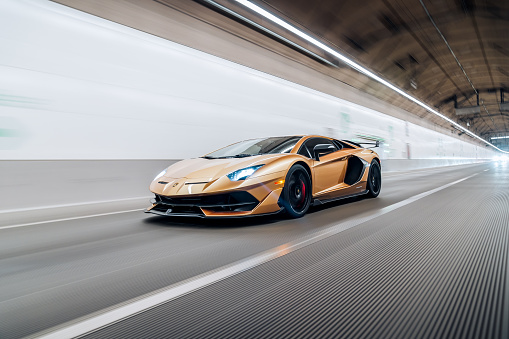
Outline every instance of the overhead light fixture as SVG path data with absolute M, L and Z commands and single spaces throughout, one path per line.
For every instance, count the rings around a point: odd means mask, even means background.
M 411 78 L 410 81 L 410 86 L 416 90 L 417 88 L 417 83 L 415 79 L 413 78 Z
M 509 138 L 509 136 L 502 136 L 500 137 L 491 137 L 491 140 L 501 139 L 505 139 Z
M 354 61 L 341 54 L 337 51 L 321 42 L 297 28 L 288 23 L 269 12 L 247 0 L 235 0 L 236 2 L 252 10 L 267 19 L 307 41 L 340 60 L 351 67 L 391 89 L 432 113 L 447 121 L 459 129 L 484 143 L 486 143 L 501 152 L 508 153 L 507 151 L 504 151 L 475 134 L 432 108 L 428 105 L 420 101 L 372 72 Z

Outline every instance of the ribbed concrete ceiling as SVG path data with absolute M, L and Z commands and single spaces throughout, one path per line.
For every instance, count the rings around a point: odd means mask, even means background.
M 387 0 L 346 1 L 328 0 L 313 1 L 301 0 L 252 0 L 258 5 L 335 46 L 339 50 L 408 92 L 464 125 L 468 122 L 473 131 L 486 137 L 509 133 L 509 112 L 503 112 L 500 107 L 501 97 L 500 89 L 508 90 L 509 84 L 509 1 L 489 1 L 460 0 L 451 1 Z M 477 105 L 476 90 L 479 94 L 480 114 L 456 115 L 454 107 L 454 97 L 459 108 Z M 383 95 L 373 93 L 400 106 L 405 106 L 400 98 L 376 86 L 375 92 L 383 91 Z M 373 87 L 368 80 L 359 75 L 364 87 Z M 222 1 L 236 7 L 235 1 Z M 432 116 L 426 117 L 442 124 Z M 374 89 L 364 88 L 370 93 Z

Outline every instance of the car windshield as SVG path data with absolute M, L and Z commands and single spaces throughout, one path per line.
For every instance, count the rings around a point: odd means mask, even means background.
M 246 157 L 264 154 L 268 154 L 289 153 L 300 139 L 303 138 L 300 136 L 293 136 L 289 137 L 274 137 L 255 139 L 248 140 L 239 142 L 223 148 L 202 157 L 205 158 L 210 159 L 227 158 L 237 158 Z

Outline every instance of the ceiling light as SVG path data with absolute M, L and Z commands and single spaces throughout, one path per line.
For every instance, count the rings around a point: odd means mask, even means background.
M 432 113 L 447 121 L 466 133 L 502 152 L 509 153 L 500 149 L 494 145 L 488 142 L 432 108 L 428 105 L 422 102 L 375 74 L 366 68 L 341 54 L 337 51 L 314 38 L 286 22 L 260 7 L 247 0 L 234 0 L 237 2 L 259 14 L 265 18 L 282 27 L 337 58 L 351 67 L 384 85 Z
M 410 86 L 415 89 L 417 89 L 417 83 L 415 79 L 413 78 L 411 79 L 410 80 Z

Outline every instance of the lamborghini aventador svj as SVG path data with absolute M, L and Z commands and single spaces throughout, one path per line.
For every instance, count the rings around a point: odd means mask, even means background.
M 151 206 L 145 211 L 159 215 L 207 217 L 240 217 L 284 212 L 290 217 L 297 218 L 303 216 L 312 204 L 319 204 L 338 199 L 359 195 L 378 196 L 381 189 L 381 170 L 380 159 L 377 153 L 354 142 L 313 135 L 309 136 L 289 136 L 254 139 L 238 142 L 198 158 L 180 161 L 170 166 L 158 175 L 150 185 L 150 189 L 155 195 Z

